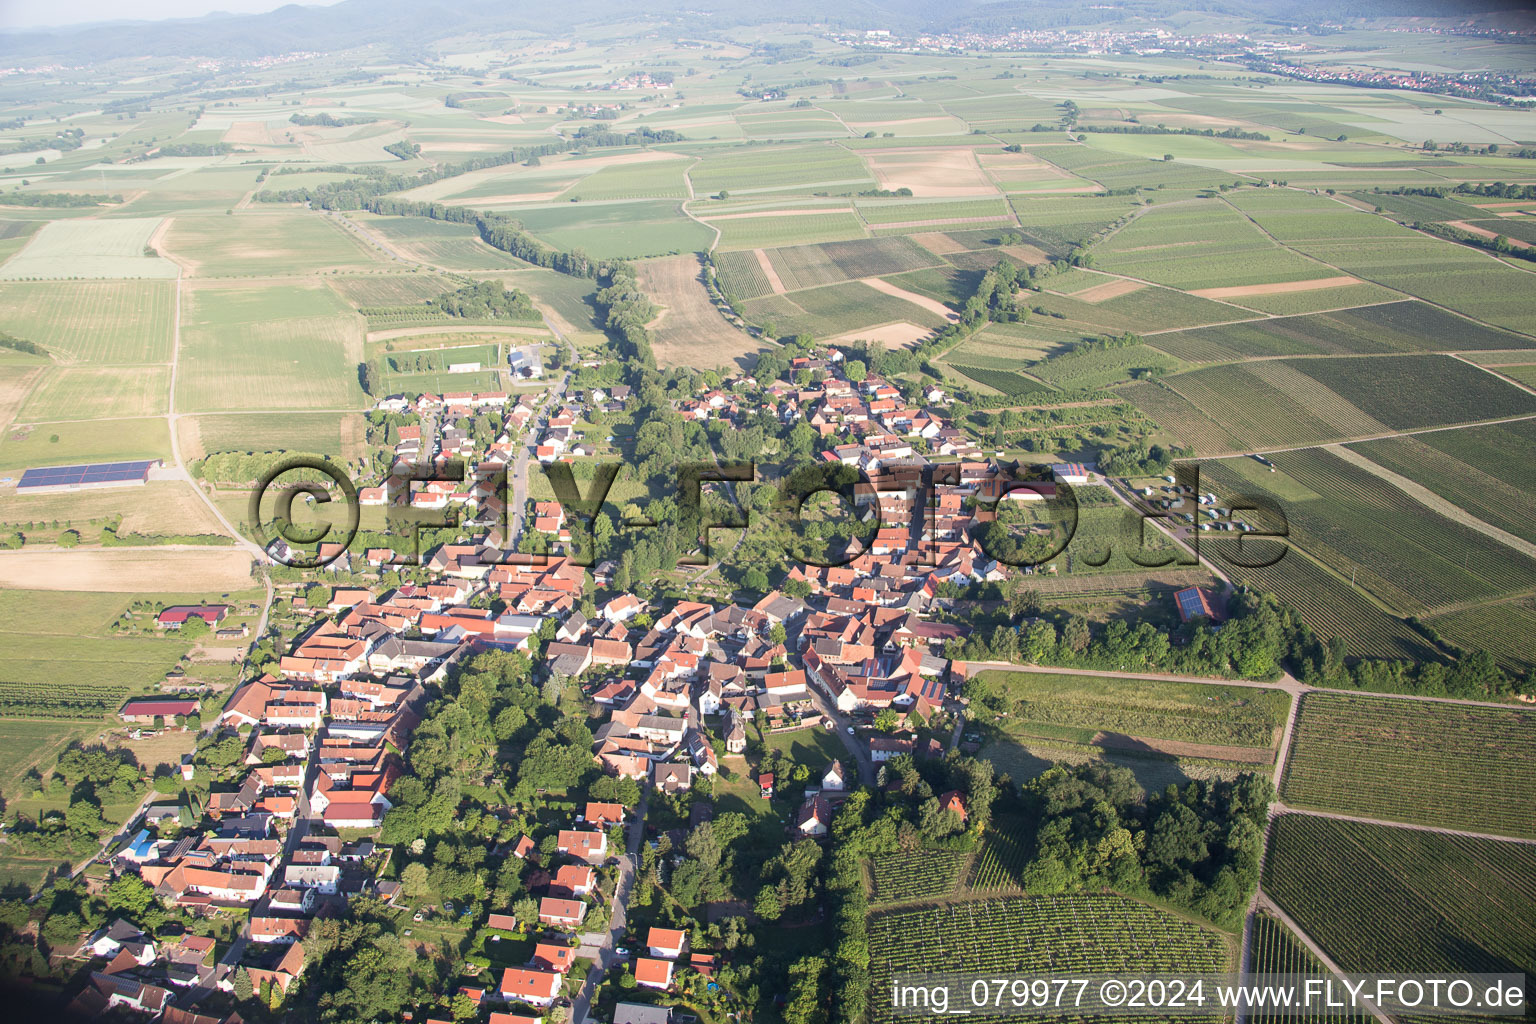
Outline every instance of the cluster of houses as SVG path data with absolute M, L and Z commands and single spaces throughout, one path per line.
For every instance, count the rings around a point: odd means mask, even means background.
M 241 967 L 284 991 L 303 970 L 302 944 L 317 906 L 366 891 L 390 898 L 399 884 L 375 881 L 359 866 L 377 852 L 367 839 L 339 840 L 381 825 L 427 690 L 461 659 L 483 650 L 542 650 L 542 672 L 578 682 L 593 704 L 609 713 L 593 735 L 592 760 L 607 774 L 645 781 L 659 793 L 681 794 L 747 748 L 748 725 L 763 733 L 834 725 L 821 711 L 929 716 L 943 705 L 953 667 L 942 652 L 963 630 L 930 620 L 943 584 L 1003 580 L 1009 571 L 981 552 L 973 537 L 1007 487 L 1001 474 L 935 411 L 945 397 L 935 386 L 914 409 L 892 385 L 871 377 L 854 384 L 838 376 L 836 356 L 796 359 L 793 370 L 829 371 L 799 386 L 773 381 L 764 390 L 783 422 L 804 420 L 828 441 L 822 460 L 860 467 L 876 480 L 858 500 L 885 523 L 857 559 L 840 567 L 796 566 L 789 575 L 802 599 L 774 590 L 749 607 L 689 601 L 651 608 L 631 593 L 612 594 L 588 616 L 581 611 L 587 570 L 565 556 L 570 537 L 565 511 L 557 502 L 531 502 L 530 527 L 552 539 L 554 552 L 540 564 L 506 564 L 493 531 L 430 551 L 424 581 L 390 587 L 336 586 L 325 604 L 293 601 L 312 617 L 271 672 L 242 684 L 212 723 L 241 737 L 245 750 L 237 780 L 210 795 L 197 831 L 157 840 L 147 828 L 116 854 L 117 867 L 139 873 L 165 901 L 198 911 L 231 908 L 249 915 L 251 954 Z M 538 1011 L 558 1000 L 575 953 L 567 940 L 589 917 L 600 868 L 612 855 L 608 830 L 625 822 L 622 806 L 589 802 L 582 816 L 558 833 L 557 859 L 529 878 L 541 926 L 566 934 L 538 944 L 529 964 L 505 970 L 490 997 Z M 190 939 L 172 954 L 118 927 L 92 940 L 92 951 L 111 958 L 79 996 L 82 1007 L 164 1012 L 183 987 L 229 989 L 234 966 L 216 963 Z M 506 431 L 483 453 L 448 432 L 426 441 L 419 426 L 398 427 L 397 458 L 414 463 L 453 454 L 505 465 L 537 407 L 523 397 L 505 415 Z M 657 927 L 632 967 L 638 986 L 667 990 L 679 965 L 707 969 L 711 958 L 688 955 L 686 933 Z M 838 760 L 807 788 L 787 827 L 798 836 L 822 838 L 850 782 Z M 506 394 L 447 394 L 381 401 L 380 408 L 447 416 L 509 407 Z M 536 444 L 541 462 L 584 453 L 575 429 L 582 407 L 566 406 L 551 414 Z M 123 706 L 124 721 L 150 724 L 204 714 L 197 698 L 144 698 Z M 685 416 L 734 420 L 752 412 L 734 393 L 706 387 L 677 404 Z M 496 511 L 479 482 L 424 486 L 411 500 Z M 938 756 L 937 743 L 877 734 L 852 753 L 876 764 L 904 754 Z M 228 611 L 222 606 L 180 606 L 162 611 L 156 625 L 173 631 L 196 616 L 216 627 Z M 1053 479 L 1007 495 L 1019 501 L 1048 496 L 1055 484 L 1091 481 L 1091 467 L 1062 464 Z M 925 452 L 951 455 L 925 506 L 917 497 Z M 621 1003 L 616 1022 L 666 1024 L 667 1010 Z M 337 560 L 342 568 L 388 567 L 394 553 L 372 549 Z M 623 408 L 629 389 L 619 386 L 591 393 L 591 408 Z M 531 1024 L 538 1016 L 497 1010 L 495 1024 Z M 940 801 L 964 818 L 964 798 L 946 793 Z M 385 487 L 363 490 L 363 503 L 388 501 Z M 509 914 L 492 914 L 490 928 L 516 929 Z M 756 779 L 765 798 L 774 795 L 775 779 L 766 773 Z M 512 852 L 528 859 L 535 846 L 525 835 Z

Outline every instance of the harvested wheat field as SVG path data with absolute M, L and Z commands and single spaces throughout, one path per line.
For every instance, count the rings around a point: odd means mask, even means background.
M 702 280 L 702 267 L 696 255 L 689 254 L 644 261 L 638 265 L 639 284 L 643 292 L 662 310 L 649 326 L 652 337 L 652 347 L 657 363 L 664 366 L 716 367 L 745 362 L 742 358 L 765 348 L 761 342 L 728 323 L 711 302 Z
M 828 340 L 827 344 L 836 346 L 856 341 L 866 341 L 873 342 L 889 349 L 911 348 L 932 334 L 931 330 L 909 322 L 901 321 L 895 323 L 848 332 Z
M 912 149 L 908 150 L 888 150 L 867 154 L 866 159 L 883 189 L 910 188 L 916 197 L 949 197 L 998 194 L 997 187 L 981 168 L 972 149 Z
M 247 552 L 232 548 L 166 548 L 125 549 L 21 550 L 0 552 L 0 588 L 121 593 L 147 593 L 224 592 L 251 587 L 252 558 Z
M 968 251 L 969 247 L 957 241 L 949 235 L 942 232 L 922 232 L 908 235 L 910 239 L 936 255 L 945 255 Z

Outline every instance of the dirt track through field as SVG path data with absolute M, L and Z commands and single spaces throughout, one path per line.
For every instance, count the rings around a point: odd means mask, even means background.
M 1427 507 L 1450 520 L 1464 525 L 1536 560 L 1536 545 L 1476 518 L 1422 485 L 1372 461 L 1362 454 L 1341 445 L 1327 445 L 1325 450 L 1389 483 Z
M 775 294 L 784 294 L 786 289 L 771 261 L 763 249 L 755 249 L 753 251 L 772 289 Z
M 860 279 L 861 282 L 878 291 L 904 300 L 951 321 L 959 320 L 958 314 L 940 302 L 907 290 L 880 278 L 871 277 Z
M 1294 293 L 1348 286 L 1363 283 L 1359 278 L 1345 275 L 1299 281 L 1240 286 L 1234 286 L 1192 290 L 1190 294 L 1204 298 L 1219 299 Z
M 1491 230 L 1479 227 L 1464 221 L 1448 221 L 1448 226 L 1458 228 L 1480 237 L 1491 240 L 1498 237 L 1498 233 Z M 1509 246 L 1516 248 L 1529 248 L 1529 243 L 1506 236 Z

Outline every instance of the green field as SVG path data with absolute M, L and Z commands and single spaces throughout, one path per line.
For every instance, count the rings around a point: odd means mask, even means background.
M 365 398 L 358 383 L 357 368 L 363 357 L 362 321 L 332 290 L 322 285 L 273 284 L 255 287 L 202 287 L 192 292 L 184 314 L 176 406 L 180 412 L 218 412 L 235 409 L 361 408 Z
M 1306 449 L 1272 456 L 1279 472 L 1270 474 L 1248 459 L 1202 464 L 1202 480 L 1220 495 L 1265 494 L 1283 510 L 1292 541 L 1337 573 L 1353 577 L 1357 585 L 1402 614 L 1421 614 L 1442 606 L 1536 589 L 1536 561 L 1461 523 L 1442 516 L 1383 479 L 1323 449 Z
M 368 230 L 382 235 L 395 248 L 414 259 L 453 271 L 470 271 L 520 268 L 526 266 L 523 262 L 486 244 L 480 237 L 473 226 L 415 217 L 370 217 L 353 214 L 353 218 Z
M 151 281 L 72 281 L 0 284 L 0 307 L 6 311 L 2 330 L 20 338 L 42 345 L 60 361 L 121 364 L 170 362 L 175 291 L 174 283 Z
M 864 238 L 866 233 L 862 223 L 851 211 L 839 211 L 788 215 L 734 216 L 706 221 L 721 232 L 718 249 L 768 248 L 785 245 L 828 242 Z
M 1071 296 L 1045 293 L 1024 295 L 1030 306 L 1040 305 L 1047 312 L 1065 317 L 1064 325 L 1094 333 L 1165 331 L 1193 325 L 1206 325 L 1244 319 L 1254 315 L 1245 309 L 1168 288 L 1145 287 L 1101 301 L 1093 302 Z M 1092 280 L 1084 281 L 1083 288 L 1115 280 L 1105 275 L 1092 275 Z M 1047 278 L 1042 286 L 1053 291 L 1061 290 L 1055 278 Z
M 557 248 L 583 250 L 596 259 L 629 258 L 698 251 L 708 247 L 712 235 L 707 228 L 685 217 L 676 202 L 640 201 L 519 208 L 514 214 L 530 232 Z
M 110 429 L 104 429 L 101 423 L 93 421 L 60 422 L 8 430 L 0 441 L 0 469 L 12 470 L 40 466 L 68 465 L 77 463 L 142 458 L 170 458 L 169 430 L 165 418 L 115 419 Z
M 1151 343 L 1175 357 L 1193 362 L 1218 362 L 1279 355 L 1356 355 L 1448 351 L 1508 350 L 1536 346 L 1536 341 L 1480 325 L 1421 302 L 1405 301 L 1332 312 L 1234 324 L 1158 335 Z
M 359 307 L 391 307 L 418 304 L 453 290 L 453 285 L 445 278 L 436 274 L 418 273 L 340 277 L 332 279 L 329 283 L 347 302 Z
M 48 370 L 22 407 L 18 417 L 21 422 L 91 419 L 110 419 L 164 415 L 167 410 L 170 367 L 156 365 L 139 367 L 61 367 Z
M 1291 702 L 1283 691 L 1085 676 L 989 670 L 979 675 L 981 685 L 1011 701 L 1007 731 L 1029 733 L 1033 727 L 1046 726 L 1050 732 L 1079 729 L 1089 741 L 1098 733 L 1202 744 L 1252 748 L 1255 758 L 1271 757 Z
M 1373 281 L 1447 307 L 1493 325 L 1530 334 L 1536 333 L 1536 312 L 1525 298 L 1529 285 L 1529 274 L 1473 249 L 1416 233 L 1414 237 L 1350 242 L 1297 243 L 1299 249 L 1354 276 Z
M 1173 369 L 1176 364 L 1157 350 L 1147 345 L 1133 345 L 1072 353 L 1045 360 L 1030 367 L 1030 372 L 1044 380 L 1065 390 L 1095 390 L 1151 373 Z
M 884 853 L 871 858 L 870 865 L 873 877 L 873 890 L 869 900 L 874 904 L 924 900 L 949 895 L 955 890 L 970 858 L 968 853 L 920 848 L 892 853 Z
M 1244 286 L 1335 277 L 1337 272 L 1280 247 L 1239 212 L 1222 202 L 1202 202 L 1192 205 L 1154 207 L 1097 247 L 1097 265 L 1105 270 L 1178 288 L 1197 289 Z
M 255 452 L 287 450 L 351 457 L 359 452 L 363 425 L 359 413 L 291 413 L 277 414 L 208 414 L 190 418 L 195 425 L 198 448 L 205 454 L 228 451 Z M 350 443 L 344 443 L 343 434 L 348 436 Z
M 1536 601 L 1525 599 L 1516 601 L 1504 601 L 1459 610 L 1429 619 L 1427 623 L 1447 641 L 1469 651 L 1487 651 L 1508 671 L 1522 675 L 1536 667 L 1536 650 L 1530 640 L 1536 633 Z
M 144 251 L 161 221 L 155 217 L 58 221 L 44 224 L 19 252 L 0 266 L 0 279 L 121 278 L 175 278 L 178 273 L 175 263 L 160 256 L 145 256 Z
M 1262 888 L 1344 971 L 1409 973 L 1534 972 L 1536 961 L 1536 846 L 1435 834 L 1421 831 L 1287 814 L 1273 822 Z
M 936 971 L 985 973 L 1006 976 L 1052 972 L 1136 973 L 1220 971 L 1230 965 L 1232 954 L 1222 935 L 1156 909 L 1110 893 L 1077 895 L 1008 897 L 952 903 L 931 908 L 894 910 L 870 916 L 872 1019 L 880 1024 L 899 1019 L 887 994 L 893 975 Z M 1016 1019 L 1000 1013 L 976 1013 L 975 1019 L 986 1021 Z
M 959 199 L 943 201 L 897 200 L 857 200 L 855 206 L 860 216 L 871 226 L 893 225 L 907 223 L 937 223 L 991 220 L 1012 220 L 1012 212 L 1006 201 L 1000 197 L 996 199 Z
M 1502 425 L 1383 439 L 1359 443 L 1350 447 L 1374 463 L 1419 484 L 1477 518 L 1529 541 L 1536 542 L 1536 496 L 1529 485 L 1533 469 L 1527 460 L 1504 465 L 1498 455 L 1507 454 L 1510 441 L 1522 441 L 1528 445 L 1536 438 L 1536 421 L 1528 420 Z M 1477 465 L 1469 464 L 1445 452 L 1442 447 L 1460 448 L 1476 459 Z M 1442 443 L 1441 434 L 1470 434 Z M 1500 453 L 1500 441 L 1505 442 L 1505 453 Z
M 714 255 L 718 284 L 725 294 L 737 299 L 752 299 L 772 294 L 773 289 L 755 252 L 749 251 L 724 251 Z
M 1046 394 L 1052 390 L 1048 385 L 1009 369 L 972 366 L 950 361 L 949 367 L 964 377 L 989 389 L 1000 394 L 1023 398 L 1035 394 Z
M 1236 582 L 1247 584 L 1263 592 L 1272 593 L 1296 609 L 1302 620 L 1324 638 L 1339 637 L 1345 640 L 1350 656 L 1391 659 L 1421 659 L 1435 656 L 1431 644 L 1398 617 L 1387 612 L 1347 578 L 1328 571 L 1300 551 L 1292 550 L 1274 565 L 1263 568 L 1230 567 L 1226 569 Z M 1202 550 L 1212 553 L 1220 552 L 1231 541 L 1203 538 Z
M 281 274 L 309 274 L 327 272 L 339 267 L 370 267 L 382 257 L 326 217 L 316 214 L 287 213 L 271 214 L 262 212 L 227 216 L 176 216 L 165 240 L 166 249 L 189 266 L 192 274 L 201 277 L 258 276 Z
M 907 321 L 923 327 L 937 327 L 942 321 L 937 315 L 902 299 L 876 290 L 860 282 L 848 282 L 796 292 L 793 296 L 771 296 L 745 303 L 746 311 L 755 322 L 771 322 L 778 334 L 809 333 L 823 337 L 896 321 Z
M 898 236 L 768 249 L 766 254 L 785 288 L 790 291 L 871 277 L 880 277 L 938 265 L 940 261 L 926 250 L 904 237 Z
M 846 149 L 828 144 L 784 147 L 754 147 L 742 150 L 712 153 L 704 157 L 690 172 L 696 194 L 701 196 L 725 190 L 736 193 L 796 190 L 831 184 L 873 184 L 873 178 L 861 159 Z
M 1460 360 L 1440 355 L 1406 355 L 1402 356 L 1269 360 L 1207 367 L 1166 378 L 1164 384 L 1232 436 L 1241 451 L 1323 443 L 1404 430 L 1536 413 L 1536 397 Z M 1179 435 L 1181 416 L 1162 426 Z M 1197 450 L 1208 453 L 1213 447 L 1197 443 Z
M 1313 692 L 1303 696 L 1280 794 L 1288 804 L 1427 826 L 1536 838 L 1536 711 L 1435 703 L 1374 696 L 1348 696 Z
M 690 197 L 684 175 L 690 161 L 682 159 L 608 166 L 575 182 L 561 194 L 560 199 L 578 199 L 583 201 L 658 198 L 686 199 Z
M 1253 914 L 1246 969 L 1250 974 L 1326 974 L 1327 969 L 1280 919 L 1262 910 Z M 1319 1007 L 1309 1013 L 1290 1012 L 1282 1014 L 1271 1011 L 1255 1011 L 1250 1019 L 1265 1024 L 1277 1024 L 1282 1021 L 1309 1021 L 1321 1024 L 1366 1024 L 1371 1018 L 1366 1014 L 1350 1012 L 1347 1007 Z

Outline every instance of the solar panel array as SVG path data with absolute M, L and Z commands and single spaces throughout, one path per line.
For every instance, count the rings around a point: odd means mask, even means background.
M 154 460 L 147 460 L 27 469 L 18 484 L 19 489 L 42 487 L 53 487 L 136 481 L 145 479 L 150 468 L 154 464 Z
M 1177 592 L 1175 596 L 1181 611 L 1185 618 L 1189 618 L 1207 614 L 1204 605 L 1200 591 L 1196 588 L 1189 588 Z

